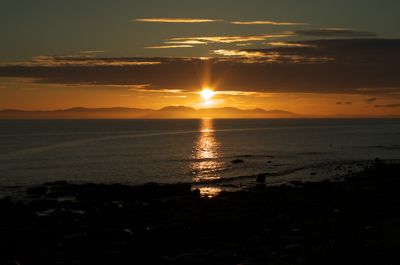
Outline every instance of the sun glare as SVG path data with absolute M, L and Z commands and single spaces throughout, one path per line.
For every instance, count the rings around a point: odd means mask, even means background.
M 208 88 L 204 88 L 200 93 L 201 97 L 206 100 L 208 100 L 212 98 L 215 94 L 216 93 L 212 90 Z

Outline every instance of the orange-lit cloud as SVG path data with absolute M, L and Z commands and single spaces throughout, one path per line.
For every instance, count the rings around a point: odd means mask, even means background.
M 368 98 L 364 101 L 368 104 L 370 104 L 375 102 L 379 99 L 375 97 L 371 97 L 373 98 Z
M 239 25 L 266 25 L 283 26 L 293 26 L 304 25 L 308 25 L 308 23 L 298 22 L 281 22 L 262 20 L 258 20 L 260 21 L 235 21 L 231 22 L 232 24 Z
M 267 42 L 269 43 L 264 43 L 270 46 L 287 47 L 316 47 L 309 44 L 300 43 L 296 42 Z
M 136 19 L 133 21 L 140 22 L 160 23 L 203 23 L 220 22 L 221 20 L 210 19 L 198 18 L 139 18 L 141 19 Z
M 161 93 L 169 93 L 173 94 L 184 93 L 184 91 L 183 90 L 175 89 L 159 89 L 141 88 L 130 88 L 129 90 L 138 92 Z
M 166 41 L 198 41 L 202 42 L 219 43 L 236 43 L 256 41 L 263 41 L 269 39 L 280 38 L 284 38 L 289 37 L 294 35 L 291 33 L 283 33 L 281 34 L 270 34 L 260 35 L 238 36 L 216 36 L 194 37 L 189 37 L 171 38 Z
M 334 58 L 324 57 L 308 57 L 300 55 L 292 54 L 286 54 L 281 52 L 273 51 L 267 52 L 269 51 L 245 50 L 229 50 L 222 49 L 218 50 L 214 50 L 213 53 L 224 56 L 231 57 L 236 57 L 243 58 L 247 59 L 240 62 L 247 63 L 306 63 L 311 63 L 332 61 Z
M 214 50 L 213 53 L 219 55 L 227 56 L 242 57 L 250 58 L 263 57 L 263 58 L 266 57 L 264 53 L 255 51 L 250 51 L 236 50 L 218 49 L 220 50 Z
M 85 50 L 83 51 L 78 52 L 81 54 L 96 54 L 103 53 L 106 51 L 100 50 Z
M 18 62 L 0 62 L 0 66 L 12 66 L 41 67 L 51 67 L 74 66 L 92 67 L 99 66 L 134 66 L 153 65 L 162 64 L 158 61 L 142 60 L 135 58 L 95 58 L 91 56 L 37 56 L 30 59 L 30 60 Z
M 192 40 L 183 40 L 181 41 L 166 41 L 163 43 L 168 44 L 181 44 L 194 45 L 198 45 L 207 44 L 207 42 L 206 41 Z
M 192 45 L 163 45 L 161 46 L 149 46 L 144 48 L 149 49 L 168 49 L 185 48 L 191 48 L 194 46 Z
M 400 108 L 400 103 L 396 103 L 398 104 L 387 104 L 379 105 L 375 105 L 375 107 L 380 108 Z
M 222 95 L 239 96 L 250 96 L 263 97 L 267 97 L 270 95 L 267 93 L 254 92 L 238 91 L 216 91 L 218 92 L 214 92 L 218 95 Z
M 236 46 L 245 47 L 246 46 L 250 46 L 254 44 L 252 43 L 237 43 Z

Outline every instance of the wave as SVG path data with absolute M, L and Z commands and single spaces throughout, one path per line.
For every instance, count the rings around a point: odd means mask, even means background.
M 251 175 L 239 176 L 227 178 L 223 178 L 207 180 L 202 181 L 192 182 L 192 185 L 213 184 L 223 184 L 240 180 L 255 180 L 258 176 L 263 175 L 266 179 L 280 177 L 289 175 L 297 172 L 306 170 L 311 169 L 317 169 L 322 170 L 325 168 L 331 167 L 339 169 L 338 167 L 351 166 L 356 166 L 360 168 L 360 169 L 365 167 L 372 163 L 371 160 L 339 160 L 341 161 L 336 161 L 313 163 L 296 167 L 288 168 L 284 169 L 280 171 L 266 172 L 255 175 Z M 396 162 L 400 161 L 396 159 L 393 159 L 384 161 L 391 162 Z

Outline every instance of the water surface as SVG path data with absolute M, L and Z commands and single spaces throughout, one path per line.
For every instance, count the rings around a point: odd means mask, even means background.
M 82 182 L 138 184 L 150 182 L 166 183 L 185 182 L 209 182 L 268 172 L 272 173 L 287 172 L 294 169 L 317 167 L 321 165 L 336 164 L 348 161 L 360 161 L 369 160 L 379 157 L 383 159 L 400 159 L 400 121 L 395 119 L 356 119 L 262 120 L 221 120 L 203 119 L 201 120 L 78 120 L 0 121 L 0 187 L 38 184 L 49 181 L 66 180 Z M 243 163 L 233 164 L 231 160 L 242 159 Z M 285 181 L 285 175 L 279 179 Z

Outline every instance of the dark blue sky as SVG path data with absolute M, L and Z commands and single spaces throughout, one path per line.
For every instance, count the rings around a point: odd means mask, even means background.
M 162 49 L 147 49 L 143 47 L 164 45 L 163 40 L 170 38 L 185 37 L 274 34 L 296 30 L 339 27 L 376 33 L 379 37 L 390 38 L 399 38 L 400 17 L 398 13 L 400 9 L 400 0 L 337 0 L 333 1 L 321 0 L 281 0 L 277 1 L 259 0 L 184 0 L 149 0 L 143 1 L 133 0 L 70 0 L 66 1 L 42 0 L 2 0 L 0 4 L 0 32 L 1 36 L 0 61 L 27 59 L 27 58 L 40 55 L 69 55 L 88 50 L 104 50 L 103 56 L 210 56 L 210 50 L 234 48 L 235 44 L 221 44 L 197 45 L 192 48 Z M 206 18 L 222 20 L 226 22 L 214 23 L 149 23 L 131 22 L 138 18 Z M 244 21 L 263 20 L 300 22 L 309 23 L 309 25 L 289 26 L 257 25 L 231 25 L 227 21 Z M 302 39 L 301 35 L 278 40 L 282 41 Z M 262 47 L 263 43 L 252 43 L 252 48 Z

